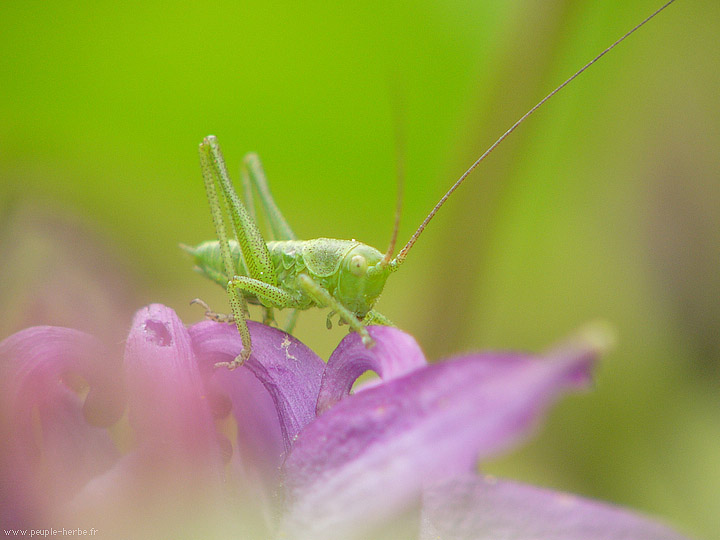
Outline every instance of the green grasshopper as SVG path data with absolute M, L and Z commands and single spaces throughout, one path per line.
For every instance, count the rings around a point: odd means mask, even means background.
M 230 180 L 216 136 L 207 136 L 199 146 L 202 173 L 218 240 L 204 242 L 195 247 L 180 246 L 194 257 L 197 272 L 227 288 L 232 315 L 218 315 L 199 299 L 193 300 L 206 308 L 206 316 L 215 320 L 235 323 L 242 339 L 243 349 L 233 361 L 217 364 L 233 369 L 243 364 L 251 355 L 252 343 L 246 321 L 249 317 L 248 303 L 262 305 L 264 314 L 263 321 L 267 325 L 274 321 L 273 309 L 293 309 L 284 329 L 288 332 L 292 331 L 299 311 L 313 307 L 330 308 L 326 324 L 331 327 L 331 317 L 338 314 L 340 322 L 359 334 L 366 348 L 374 345 L 366 326 L 375 324 L 392 325 L 391 321 L 373 308 L 389 276 L 401 266 L 410 250 L 431 219 L 473 170 L 511 133 L 529 116 L 589 67 L 673 2 L 669 1 L 599 54 L 546 96 L 518 120 L 470 166 L 437 203 L 397 255 L 393 257 L 399 223 L 400 197 L 391 242 L 385 253 L 358 241 L 321 238 L 310 240 L 298 240 L 273 199 L 259 158 L 254 154 L 246 155 L 241 176 L 245 203 L 241 201 Z M 257 193 L 266 215 L 274 240 L 266 243 L 255 221 L 253 190 Z M 226 224 L 226 213 L 235 237 L 230 240 Z

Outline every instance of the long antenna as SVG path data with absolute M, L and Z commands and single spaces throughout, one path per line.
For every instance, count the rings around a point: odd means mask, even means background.
M 407 243 L 390 263 L 391 270 L 396 270 L 404 261 L 408 253 L 429 222 L 457 188 L 463 183 L 466 178 L 492 151 L 535 111 L 592 65 L 666 8 L 676 0 L 669 0 L 663 5 L 583 66 L 571 76 L 547 95 L 518 120 L 503 134 L 472 164 L 443 196 L 426 217 Z
M 405 176 L 405 158 L 406 154 L 405 149 L 405 117 L 404 112 L 401 108 L 395 107 L 396 113 L 394 136 L 395 135 L 396 172 L 397 184 L 396 205 L 393 230 L 388 248 L 380 264 L 381 269 L 386 267 L 391 261 L 397 240 L 402 210 L 403 195 Z

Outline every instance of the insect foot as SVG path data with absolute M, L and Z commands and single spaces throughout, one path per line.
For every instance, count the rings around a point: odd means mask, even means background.
M 244 348 L 241 352 L 233 361 L 229 362 L 219 362 L 214 364 L 214 368 L 222 368 L 224 367 L 231 371 L 241 366 L 246 362 L 250 355 L 250 349 Z
M 358 332 L 360 333 L 363 345 L 368 349 L 374 347 L 375 343 L 375 342 L 372 337 L 371 337 L 367 331 L 367 329 L 363 327 L 362 331 Z
M 235 321 L 233 314 L 224 314 L 216 312 L 210 309 L 207 303 L 199 298 L 194 298 L 190 303 L 191 305 L 195 304 L 199 305 L 205 309 L 205 314 L 204 314 L 207 319 L 222 323 L 234 323 Z

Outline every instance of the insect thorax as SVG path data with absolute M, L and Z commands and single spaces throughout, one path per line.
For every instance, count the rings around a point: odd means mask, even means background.
M 288 290 L 298 291 L 302 296 L 303 302 L 315 302 L 299 289 L 297 279 L 300 274 L 307 275 L 349 309 L 362 317 L 371 308 L 384 285 L 385 278 L 380 285 L 377 278 L 371 280 L 365 275 L 356 275 L 351 268 L 353 259 L 361 256 L 366 268 L 376 264 L 382 259 L 382 254 L 374 248 L 353 240 L 344 240 L 324 238 L 303 241 L 275 241 L 267 244 L 275 268 L 280 286 Z

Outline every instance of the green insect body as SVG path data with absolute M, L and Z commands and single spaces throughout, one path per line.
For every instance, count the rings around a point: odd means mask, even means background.
M 389 265 L 381 266 L 383 255 L 376 249 L 361 242 L 324 238 L 305 241 L 293 240 L 267 242 L 267 248 L 275 270 L 278 286 L 291 294 L 294 303 L 286 307 L 303 310 L 313 307 L 325 307 L 320 299 L 314 297 L 299 282 L 300 274 L 312 280 L 351 312 L 358 319 L 363 320 L 371 311 L 381 292 L 390 273 Z M 195 247 L 182 246 L 195 258 L 197 272 L 225 287 L 230 279 L 224 274 L 220 241 L 207 241 Z M 240 275 L 248 275 L 239 244 L 231 239 L 229 245 L 232 260 Z M 278 307 L 271 302 L 263 303 L 263 299 L 249 292 L 242 294 L 248 303 L 263 305 L 267 308 Z M 372 316 L 376 318 L 381 317 L 376 311 Z M 374 266 L 376 271 L 368 270 Z
M 284 330 L 291 332 L 298 312 L 313 307 L 330 308 L 328 327 L 332 315 L 338 315 L 340 323 L 359 333 L 366 347 L 374 344 L 365 326 L 371 324 L 392 324 L 387 318 L 373 309 L 389 275 L 397 268 L 404 258 L 403 252 L 393 259 L 394 239 L 386 254 L 358 241 L 323 238 L 303 241 L 297 239 L 272 198 L 262 167 L 255 153 L 246 155 L 242 174 L 244 203 L 240 199 L 229 178 L 219 146 L 214 136 L 207 136 L 200 146 L 200 155 L 204 181 L 218 240 L 201 243 L 197 247 L 180 246 L 192 255 L 198 272 L 226 288 L 229 296 L 233 316 L 218 315 L 207 309 L 206 315 L 217 320 L 234 321 L 242 338 L 243 350 L 234 361 L 224 364 L 232 369 L 243 363 L 251 353 L 251 339 L 246 322 L 249 317 L 248 304 L 262 305 L 264 312 L 263 322 L 274 323 L 273 309 L 293 309 Z M 267 216 L 271 234 L 279 239 L 266 242 L 256 225 L 253 201 L 253 190 L 258 196 Z M 235 237 L 230 239 L 226 226 L 229 222 Z
M 218 239 L 193 247 L 181 246 L 194 257 L 197 271 L 227 289 L 233 316 L 220 316 L 206 308 L 206 315 L 217 320 L 234 321 L 242 338 L 243 350 L 233 361 L 221 364 L 232 369 L 242 364 L 251 354 L 252 344 L 246 321 L 249 316 L 248 303 L 262 305 L 265 323 L 274 322 L 273 309 L 293 309 L 285 328 L 289 333 L 293 328 L 298 312 L 313 307 L 329 308 L 328 325 L 333 314 L 360 335 L 364 344 L 369 347 L 374 344 L 365 326 L 372 324 L 393 324 L 373 308 L 390 274 L 397 270 L 428 223 L 466 178 L 501 142 L 542 105 L 599 59 L 671 4 L 674 0 L 669 1 L 581 68 L 541 100 L 518 120 L 481 155 L 450 188 L 429 213 L 403 248 L 393 257 L 399 222 L 400 197 L 390 246 L 384 254 L 374 248 L 357 241 L 322 238 L 304 241 L 298 240 L 272 198 L 260 161 L 255 154 L 247 154 L 241 176 L 245 203 L 241 201 L 231 182 L 216 138 L 208 135 L 200 145 L 200 158 L 204 182 Z M 266 241 L 257 227 L 253 199 L 254 192 L 263 206 L 273 241 Z M 232 239 L 228 229 L 228 224 L 232 230 Z

